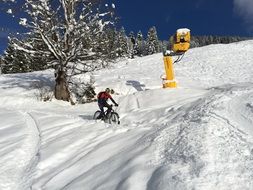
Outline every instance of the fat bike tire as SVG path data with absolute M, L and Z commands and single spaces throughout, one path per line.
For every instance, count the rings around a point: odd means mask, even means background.
M 120 122 L 118 113 L 114 112 L 112 113 L 110 113 L 109 122 L 111 124 L 118 124 L 119 126 Z
M 93 118 L 95 120 L 99 120 L 98 117 L 100 115 L 101 111 L 98 110 L 94 113 Z

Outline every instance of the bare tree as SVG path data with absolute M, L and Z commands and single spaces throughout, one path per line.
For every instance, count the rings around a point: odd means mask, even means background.
M 61 100 L 70 101 L 70 93 L 68 83 L 68 81 L 73 75 L 92 71 L 97 68 L 101 67 L 105 59 L 111 56 L 109 51 L 107 57 L 101 50 L 101 45 L 107 42 L 102 40 L 107 28 L 113 25 L 113 12 L 114 6 L 102 5 L 102 1 L 98 0 L 26 0 L 23 6 L 24 10 L 27 14 L 26 18 L 20 18 L 20 24 L 29 29 L 29 31 L 26 36 L 32 40 L 15 39 L 15 48 L 21 50 L 32 58 L 41 57 L 45 57 L 55 70 L 55 98 Z M 45 44 L 40 46 L 34 44 Z

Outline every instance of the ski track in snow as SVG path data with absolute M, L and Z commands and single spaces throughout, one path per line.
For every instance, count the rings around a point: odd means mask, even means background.
M 1 149 L 0 154 L 1 173 L 0 182 L 0 189 L 23 190 L 29 189 L 36 190 L 58 190 L 62 189 L 77 190 L 106 190 L 111 189 L 124 190 L 141 189 L 152 190 L 163 190 L 167 189 L 180 190 L 253 190 L 253 100 L 252 66 L 248 68 L 253 58 L 244 60 L 252 48 L 252 43 L 248 46 L 246 41 L 239 44 L 226 45 L 233 49 L 238 45 L 244 50 L 239 52 L 242 56 L 229 59 L 225 69 L 218 66 L 226 57 L 231 55 L 230 49 L 222 45 L 210 46 L 190 50 L 180 65 L 174 67 L 182 86 L 175 90 L 159 89 L 160 81 L 153 79 L 158 77 L 156 70 L 161 70 L 162 66 L 161 55 L 157 55 L 140 58 L 114 69 L 102 72 L 98 72 L 97 77 L 102 78 L 97 82 L 98 87 L 112 84 L 123 92 L 118 98 L 120 106 L 117 110 L 121 117 L 121 126 L 114 126 L 92 120 L 92 115 L 96 108 L 96 104 L 87 105 L 87 109 L 78 106 L 74 108 L 55 103 L 53 107 L 43 110 L 44 103 L 27 109 L 28 104 L 36 104 L 28 98 L 15 104 L 15 99 L 22 100 L 22 97 L 11 97 L 11 89 L 2 95 L 0 116 L 2 124 L 0 130 L 3 138 L 0 142 Z M 17 86 L 23 81 L 19 78 L 16 82 L 14 76 L 9 79 L 0 79 L 4 81 L 0 87 L 4 89 L 8 88 L 8 82 Z M 107 81 L 106 75 L 111 72 L 119 75 L 111 74 Z M 224 51 L 222 56 L 217 56 L 220 50 Z
M 8 110 L 1 108 L 0 114 L 2 123 L 9 123 L 4 118 L 11 113 L 12 117 L 12 121 L 16 121 L 12 124 L 8 124 L 6 128 L 1 128 L 1 133 L 6 135 L 5 130 L 6 130 L 9 136 L 8 141 L 1 142 L 1 147 L 5 147 L 1 151 L 1 168 L 0 189 L 11 189 L 9 190 L 29 189 L 32 184 L 33 180 L 34 168 L 38 160 L 38 154 L 37 156 L 39 145 L 39 132 L 36 124 L 33 119 L 29 114 L 16 111 Z M 8 132 L 7 130 L 11 128 Z

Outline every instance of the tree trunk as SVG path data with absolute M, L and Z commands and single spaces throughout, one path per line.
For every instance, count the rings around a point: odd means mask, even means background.
M 69 92 L 67 80 L 65 71 L 63 71 L 59 70 L 58 72 L 57 70 L 56 77 L 55 82 L 56 80 L 55 89 L 55 98 L 59 100 L 69 101 L 70 99 L 70 92 Z

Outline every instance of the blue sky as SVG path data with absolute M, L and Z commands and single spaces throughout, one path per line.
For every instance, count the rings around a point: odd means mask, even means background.
M 179 28 L 190 28 L 192 35 L 230 35 L 249 36 L 253 36 L 253 0 L 173 0 L 123 0 L 119 1 L 113 0 L 108 0 L 113 2 L 116 6 L 116 12 L 120 19 L 120 24 L 125 27 L 127 34 L 131 31 L 137 33 L 140 29 L 145 37 L 150 27 L 155 26 L 157 30 L 158 35 L 161 40 L 166 40 Z M 0 10 L 0 27 L 8 30 L 6 31 L 0 30 L 0 52 L 6 47 L 7 36 L 9 31 L 14 33 L 19 31 L 21 29 L 17 23 L 17 18 L 13 18 L 9 15 L 4 14 L 3 10 Z
M 183 28 L 187 27 L 191 30 L 193 35 L 228 35 L 251 36 L 253 31 L 249 24 L 253 24 L 252 17 L 253 19 L 253 0 L 180 0 L 138 0 L 127 0 L 119 2 L 116 10 L 121 18 L 121 22 L 125 27 L 128 32 L 132 29 L 135 33 L 141 30 L 145 35 L 151 26 L 156 26 L 158 34 L 161 39 L 167 39 L 171 35 L 179 28 Z

